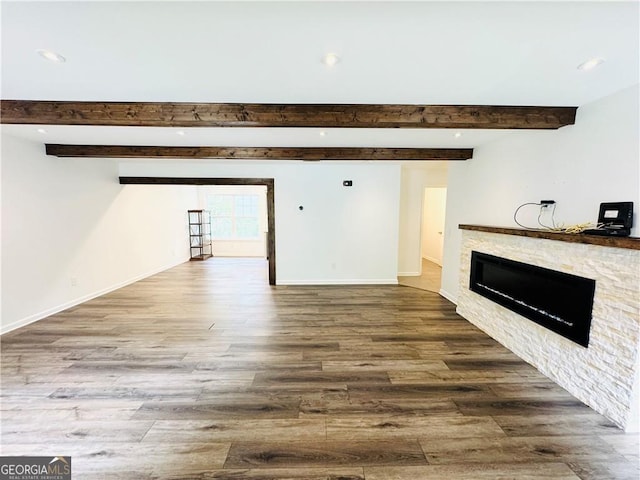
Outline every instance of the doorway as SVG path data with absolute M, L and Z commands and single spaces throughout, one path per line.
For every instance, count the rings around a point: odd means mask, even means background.
M 398 284 L 438 293 L 440 293 L 444 237 L 444 226 L 446 206 L 446 187 L 426 187 L 415 193 L 418 204 L 422 203 L 420 211 L 416 211 L 415 223 L 416 227 L 415 232 L 420 234 L 420 242 L 415 244 L 417 257 L 419 247 L 420 267 L 420 275 L 398 276 Z
M 119 184 L 140 185 L 194 185 L 198 186 L 211 185 L 260 185 L 266 187 L 267 219 L 266 245 L 269 274 L 268 272 L 269 285 L 276 285 L 276 258 L 275 235 L 275 183 L 273 178 L 209 178 L 187 177 L 119 177 Z
M 447 189 L 444 187 L 425 187 L 424 191 L 422 227 L 421 257 L 426 260 L 442 267 L 446 202 L 446 195 Z
M 421 280 L 427 290 L 439 292 L 441 287 L 442 265 L 443 256 L 444 234 L 446 203 L 446 187 L 426 187 L 424 190 L 421 234 Z

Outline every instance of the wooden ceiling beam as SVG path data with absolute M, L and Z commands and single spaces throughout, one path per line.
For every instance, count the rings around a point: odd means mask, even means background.
M 0 104 L 1 124 L 32 124 L 65 125 L 178 127 L 307 127 L 330 128 L 406 128 L 421 129 L 425 128 L 470 129 L 555 129 L 575 123 L 576 107 L 532 106 L 411 105 L 371 104 L 250 104 L 228 103 L 151 103 L 129 102 L 90 102 L 2 100 Z
M 371 160 L 388 161 L 392 160 L 413 161 L 438 160 L 465 160 L 472 157 L 473 149 L 465 148 L 353 148 L 319 147 L 315 148 L 303 147 L 233 147 L 187 146 L 138 146 L 45 144 L 47 155 L 62 157 L 111 158 L 157 158 L 192 159 L 295 160 L 317 161 L 326 160 Z
M 119 183 L 125 185 L 265 185 L 269 190 L 274 188 L 274 178 L 219 178 L 195 177 L 141 177 L 119 176 Z

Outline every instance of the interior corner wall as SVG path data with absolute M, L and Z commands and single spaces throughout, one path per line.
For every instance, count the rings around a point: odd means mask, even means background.
M 187 217 L 186 210 L 198 205 L 196 187 L 184 186 L 123 186 L 118 183 L 118 166 L 115 161 L 103 159 L 66 159 L 46 156 L 43 145 L 3 134 L 1 163 L 2 183 L 2 304 L 1 331 L 6 332 L 185 261 L 189 258 Z
M 635 205 L 633 236 L 640 236 L 638 211 L 640 207 L 640 158 L 639 86 L 637 85 L 605 98 L 578 108 L 575 125 L 552 131 L 534 131 L 510 134 L 505 138 L 475 149 L 473 158 L 465 162 L 453 163 L 449 166 L 442 283 L 442 295 L 455 302 L 457 298 L 460 272 L 461 238 L 458 224 L 478 224 L 517 227 L 513 220 L 514 210 L 523 203 L 551 199 L 557 201 L 556 222 L 567 225 L 596 221 L 600 202 L 633 201 Z M 526 225 L 536 226 L 538 210 L 534 205 L 521 209 L 519 220 Z M 542 221 L 549 223 L 550 219 L 546 217 Z
M 194 162 L 165 160 L 161 162 L 125 162 L 120 165 L 121 176 L 197 177 L 212 178 L 274 178 L 275 196 L 276 283 L 280 285 L 293 284 L 396 284 L 398 267 L 398 231 L 400 202 L 400 165 L 393 162 L 378 163 L 364 162 L 240 161 L 221 161 L 205 160 Z M 352 180 L 352 187 L 343 186 L 343 180 Z

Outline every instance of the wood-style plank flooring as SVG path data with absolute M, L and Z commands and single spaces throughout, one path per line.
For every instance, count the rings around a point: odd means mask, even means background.
M 436 293 L 440 292 L 441 284 L 441 278 L 442 268 L 435 263 L 423 258 L 422 261 L 422 271 L 420 276 L 398 276 L 398 282 L 400 285 L 418 288 Z
M 215 259 L 182 265 L 2 336 L 2 455 L 72 455 L 73 479 L 310 479 L 315 480 L 638 479 L 638 436 L 625 434 L 456 314 L 453 305 L 436 294 L 404 286 L 268 287 L 265 260 Z

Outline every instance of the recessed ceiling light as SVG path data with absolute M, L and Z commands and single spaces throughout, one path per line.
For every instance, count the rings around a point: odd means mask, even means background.
M 588 60 L 579 65 L 578 65 L 577 69 L 583 71 L 588 71 L 594 69 L 606 61 L 602 58 L 592 58 Z
M 185 136 L 185 132 L 181 130 L 179 131 L 177 131 L 176 134 L 180 136 Z
M 39 49 L 35 52 L 45 59 L 54 63 L 63 63 L 66 61 L 65 57 L 55 52 L 49 50 L 43 49 Z
M 38 127 L 37 132 L 41 134 L 45 134 L 48 132 L 43 128 L 39 128 Z
M 327 132 L 326 134 L 326 131 L 320 131 L 319 134 L 321 136 L 326 136 Z
M 462 135 L 462 133 L 460 132 L 456 132 L 454 135 L 455 138 L 460 138 Z
M 337 63 L 338 63 L 339 59 L 338 55 L 334 53 L 327 53 L 323 58 L 323 60 L 322 60 L 324 64 L 330 67 L 333 66 Z

